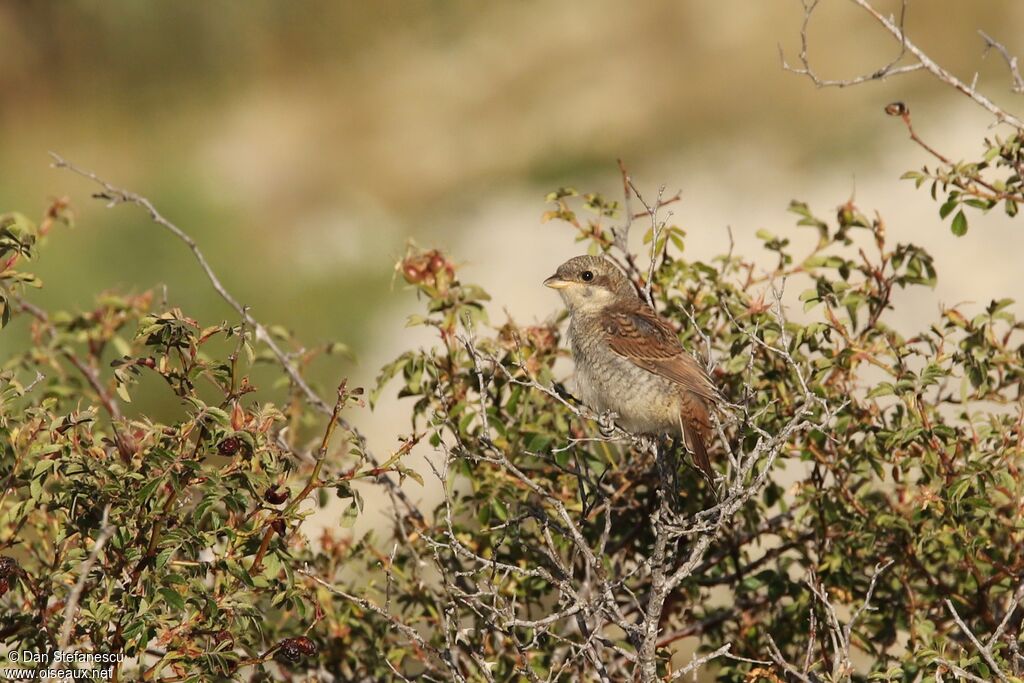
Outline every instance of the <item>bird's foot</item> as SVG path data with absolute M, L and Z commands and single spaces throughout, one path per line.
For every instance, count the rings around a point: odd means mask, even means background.
M 565 401 L 576 404 L 581 404 L 582 402 L 580 399 L 567 390 L 563 384 L 559 382 L 555 382 L 552 386 L 556 394 Z
M 600 415 L 598 420 L 599 430 L 602 437 L 607 439 L 613 436 L 616 428 L 615 419 L 619 416 L 614 411 L 605 411 Z

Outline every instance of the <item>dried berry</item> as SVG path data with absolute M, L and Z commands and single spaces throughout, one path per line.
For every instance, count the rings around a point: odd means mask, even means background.
M 287 638 L 279 642 L 279 652 L 282 657 L 293 663 L 298 662 L 304 655 L 308 656 L 317 654 L 317 646 L 309 637 L 302 636 L 298 637 Z
M 279 489 L 277 485 L 273 485 L 264 493 L 264 498 L 267 502 L 275 505 L 283 503 L 289 498 L 291 492 L 287 489 Z
M 216 646 L 220 646 L 225 643 L 228 650 L 234 646 L 234 638 L 230 631 L 226 630 L 220 630 L 213 634 L 212 638 Z
M 270 525 L 273 530 L 280 536 L 284 537 L 287 531 L 287 527 L 283 519 L 279 517 L 271 521 Z
M 0 596 L 5 595 L 9 590 L 14 582 L 15 577 L 20 576 L 23 572 L 19 564 L 14 558 L 7 556 L 0 556 Z
M 235 437 L 229 437 L 222 440 L 218 445 L 218 452 L 224 456 L 234 456 L 239 450 L 242 444 L 241 440 Z
M 0 578 L 7 578 L 13 576 L 19 575 L 22 571 L 17 561 L 13 558 L 9 556 L 0 556 Z

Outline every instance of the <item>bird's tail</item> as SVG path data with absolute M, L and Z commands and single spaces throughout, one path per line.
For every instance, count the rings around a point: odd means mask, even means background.
M 686 443 L 692 454 L 695 465 L 702 471 L 709 483 L 714 484 L 714 471 L 711 465 L 703 438 L 699 431 L 688 425 L 684 425 L 684 432 Z

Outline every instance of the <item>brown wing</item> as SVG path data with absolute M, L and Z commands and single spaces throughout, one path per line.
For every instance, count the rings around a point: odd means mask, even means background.
M 618 307 L 606 310 L 602 319 L 607 342 L 613 351 L 645 370 L 669 379 L 707 401 L 714 403 L 719 401 L 719 392 L 698 362 L 684 349 L 672 329 L 649 308 L 641 306 Z

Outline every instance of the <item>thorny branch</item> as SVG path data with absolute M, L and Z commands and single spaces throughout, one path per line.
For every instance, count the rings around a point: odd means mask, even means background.
M 395 549 L 384 567 L 388 579 L 383 599 L 375 601 L 356 595 L 304 568 L 297 571 L 315 584 L 381 620 L 423 658 L 431 672 L 456 681 L 495 680 L 487 639 L 500 639 L 520 653 L 514 673 L 535 683 L 552 682 L 582 670 L 605 682 L 633 677 L 647 683 L 661 681 L 666 649 L 681 638 L 715 628 L 714 616 L 678 624 L 689 588 L 739 581 L 761 561 L 730 558 L 728 544 L 742 546 L 777 531 L 791 518 L 783 511 L 734 538 L 727 537 L 750 501 L 768 488 L 777 461 L 801 434 L 813 430 L 828 434 L 838 412 L 847 405 L 839 399 L 827 401 L 811 388 L 812 366 L 791 345 L 782 297 L 785 280 L 772 289 L 775 301 L 764 308 L 778 332 L 774 339 L 764 336 L 762 322 L 745 323 L 725 307 L 721 324 L 747 341 L 790 378 L 793 394 L 787 415 L 770 432 L 759 419 L 766 408 L 753 413 L 740 401 L 726 426 L 744 438 L 728 439 L 721 423 L 717 427 L 729 466 L 718 481 L 718 502 L 698 512 L 681 513 L 664 473 L 673 465 L 659 445 L 613 427 L 608 436 L 575 436 L 546 453 L 532 447 L 516 452 L 501 443 L 504 425 L 493 424 L 491 416 L 500 412 L 497 384 L 538 393 L 593 430 L 603 419 L 531 373 L 521 352 L 503 360 L 476 339 L 472 324 L 464 323 L 465 334 L 446 335 L 447 357 L 437 357 L 423 369 L 435 384 L 430 425 L 440 460 L 429 462 L 444 496 L 429 529 L 421 529 L 419 553 L 395 509 L 398 540 L 415 558 L 414 573 L 427 566 L 439 588 L 438 609 L 422 621 L 403 620 L 401 600 L 390 599 Z M 767 648 L 775 664 L 791 678 L 809 683 L 820 680 L 812 671 L 812 650 L 817 638 L 832 647 L 832 681 L 851 680 L 854 629 L 871 607 L 877 584 L 891 562 L 877 564 L 862 604 L 843 625 L 827 591 L 814 573 L 806 583 L 825 617 L 819 626 L 812 608 L 810 640 L 802 670 L 788 663 L 770 634 Z M 622 457 L 639 463 L 638 470 L 654 464 L 649 506 L 637 533 L 644 534 L 644 552 L 615 554 L 614 516 L 623 497 L 639 493 L 634 479 L 618 485 L 594 474 L 578 455 L 581 443 L 622 446 Z M 653 288 L 658 261 L 663 189 L 653 204 L 646 202 L 623 169 L 627 218 L 613 240 L 648 302 L 654 305 Z M 513 516 L 489 522 L 492 546 L 485 551 L 460 527 L 459 485 L 453 475 L 464 467 L 489 468 L 525 495 Z M 161 216 L 147 199 L 119 189 L 55 156 L 58 165 L 98 182 L 110 204 L 135 203 L 190 247 L 214 287 L 270 347 L 308 402 L 318 408 L 324 402 L 303 380 L 288 354 L 279 348 L 222 285 L 191 238 Z M 632 196 L 643 204 L 652 224 L 651 265 L 645 276 L 628 250 Z M 1007 679 L 994 663 L 993 649 L 1007 631 L 1024 593 L 1024 585 L 1011 596 L 1001 624 L 984 644 L 971 632 L 948 600 L 951 616 L 1001 681 Z M 675 681 L 721 657 L 760 664 L 770 663 L 733 656 L 736 642 L 726 642 L 664 675 Z M 517 527 L 537 529 L 529 561 L 509 561 L 496 551 L 504 543 L 514 543 Z M 539 582 L 551 588 L 546 600 L 527 603 L 507 585 Z M 553 471 L 573 475 L 580 488 L 557 486 L 530 467 L 536 461 L 552 465 Z M 797 535 L 763 554 L 769 559 L 803 546 L 807 537 Z M 714 362 L 712 337 L 698 328 L 692 311 L 683 309 L 706 348 L 710 370 Z M 341 406 L 342 387 L 318 455 L 322 459 Z M 529 660 L 539 652 L 553 659 L 543 680 Z M 455 377 L 456 353 L 468 356 L 470 382 Z M 741 620 L 753 600 L 739 601 L 721 619 Z M 942 658 L 934 663 L 969 680 L 981 680 Z M 455 413 L 450 398 L 459 393 L 476 411 Z M 702 577 L 727 559 L 735 559 L 735 571 Z M 315 472 L 305 490 L 291 503 L 297 506 L 318 480 Z M 569 461 L 555 462 L 554 453 L 573 455 Z M 428 619 L 437 639 L 421 629 Z M 253 564 L 258 568 L 265 546 Z M 389 661 L 399 679 L 404 675 Z

